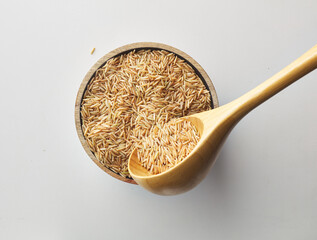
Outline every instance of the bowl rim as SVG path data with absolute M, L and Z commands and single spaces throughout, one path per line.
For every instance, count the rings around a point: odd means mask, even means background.
M 84 149 L 93 162 L 105 172 L 115 178 L 124 182 L 134 184 L 138 184 L 132 179 L 123 177 L 101 164 L 95 156 L 90 149 L 88 144 L 84 136 L 82 129 L 82 124 L 80 111 L 81 109 L 81 102 L 87 86 L 97 70 L 103 66 L 110 59 L 119 55 L 129 52 L 133 50 L 149 49 L 158 50 L 165 50 L 173 53 L 180 57 L 190 64 L 202 80 L 205 85 L 210 92 L 212 109 L 219 107 L 218 99 L 215 88 L 211 80 L 205 71 L 194 59 L 184 52 L 178 49 L 168 45 L 160 43 L 152 42 L 136 42 L 119 47 L 106 54 L 97 61 L 89 70 L 84 77 L 78 90 L 75 105 L 75 122 L 77 134 Z

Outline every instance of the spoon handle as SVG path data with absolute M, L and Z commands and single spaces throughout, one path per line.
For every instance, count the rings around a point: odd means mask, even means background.
M 305 75 L 317 68 L 317 45 L 316 45 L 289 65 L 273 76 L 258 86 L 234 101 L 229 104 L 234 111 L 236 118 L 240 119 L 246 115 L 249 112 L 271 97 L 273 96 L 291 84 Z

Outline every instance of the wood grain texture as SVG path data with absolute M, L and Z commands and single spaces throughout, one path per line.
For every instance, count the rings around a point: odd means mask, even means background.
M 259 105 L 311 71 L 317 68 L 317 45 L 306 53 L 275 75 L 241 97 L 225 105 L 215 109 L 185 117 L 195 125 L 201 135 L 201 139 L 197 145 L 189 155 L 182 162 L 165 172 L 155 175 L 151 175 L 146 169 L 141 166 L 137 157 L 136 149 L 130 156 L 128 167 L 131 175 L 139 185 L 154 193 L 162 195 L 173 195 L 182 193 L 191 189 L 200 183 L 214 163 L 227 137 L 236 124 L 248 113 Z
M 207 74 L 203 69 L 195 60 L 185 53 L 173 47 L 163 44 L 159 43 L 145 42 L 135 43 L 126 45 L 116 49 L 110 52 L 98 60 L 90 69 L 85 76 L 82 82 L 78 91 L 75 106 L 75 120 L 76 130 L 81 143 L 84 149 L 91 159 L 104 171 L 113 177 L 122 181 L 129 183 L 136 184 L 136 183 L 133 179 L 125 178 L 114 172 L 102 165 L 91 151 L 88 144 L 85 139 L 82 129 L 80 110 L 81 110 L 81 102 L 87 86 L 94 75 L 97 69 L 103 66 L 109 59 L 121 54 L 129 52 L 133 50 L 148 49 L 156 49 L 169 51 L 174 53 L 188 62 L 194 68 L 196 72 L 204 82 L 211 95 L 211 101 L 213 109 L 219 106 L 217 95 L 214 87 L 212 82 Z

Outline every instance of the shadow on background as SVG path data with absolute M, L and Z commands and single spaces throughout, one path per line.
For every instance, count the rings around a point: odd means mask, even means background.
M 197 193 L 198 191 L 200 196 L 208 205 L 212 209 L 216 208 L 224 214 L 228 216 L 225 212 L 231 211 L 230 212 L 234 211 L 235 205 L 238 203 L 234 200 L 240 196 L 236 195 L 239 194 L 236 188 L 237 187 L 232 176 L 234 169 L 234 163 L 233 165 L 234 157 L 231 150 L 230 143 L 231 142 L 227 142 L 223 147 L 217 160 L 207 176 L 203 181 L 197 188 Z

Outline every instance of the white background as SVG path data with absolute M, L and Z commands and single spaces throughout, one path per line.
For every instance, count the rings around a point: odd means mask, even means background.
M 113 1 L 23 1 L 0 1 L 0 46 L 1 88 L 0 99 L 1 113 L 0 124 L 1 128 L 0 203 L 0 239 L 197 239 L 290 240 L 294 239 L 317 240 L 317 114 L 316 107 L 317 71 L 306 76 L 249 114 L 234 130 L 226 143 L 218 160 L 205 180 L 195 189 L 185 194 L 171 197 L 163 197 L 152 194 L 137 186 L 121 182 L 109 176 L 96 166 L 85 153 L 77 137 L 74 124 L 74 105 L 77 91 L 84 76 L 91 66 L 106 53 L 125 44 L 141 41 L 161 42 L 179 48 L 197 60 L 211 77 L 216 88 L 221 106 L 233 100 L 267 79 L 317 43 L 317 0 L 287 1 L 278 0 L 264 1 Z M 95 46 L 96 52 L 89 55 Z

